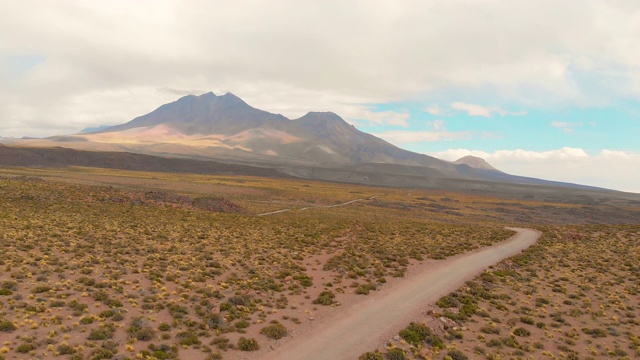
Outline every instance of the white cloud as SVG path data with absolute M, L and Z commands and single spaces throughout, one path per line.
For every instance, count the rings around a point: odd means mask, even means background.
M 437 120 L 428 122 L 427 123 L 428 126 L 432 126 L 436 131 L 446 131 L 446 129 L 444 121 L 440 120 Z
M 345 111 L 341 113 L 345 118 L 353 122 L 361 122 L 363 121 L 378 124 L 385 124 L 397 126 L 408 126 L 408 120 L 411 115 L 407 112 L 383 111 L 374 111 L 370 110 L 365 107 L 356 105 L 345 107 Z
M 421 142 L 449 141 L 456 140 L 463 140 L 470 139 L 473 135 L 469 132 L 460 132 L 438 131 L 414 131 L 395 130 L 374 134 L 374 135 L 394 144 L 401 144 Z
M 494 115 L 507 116 L 505 115 L 520 116 L 527 114 L 524 111 L 512 112 L 503 109 L 497 106 L 490 106 L 488 107 L 479 105 L 471 104 L 460 102 L 455 102 L 450 104 L 451 109 L 462 111 L 466 112 L 469 116 L 487 117 L 491 117 Z
M 375 134 L 372 134 L 394 144 L 399 145 L 410 143 L 426 142 L 445 141 L 462 140 L 471 139 L 474 134 L 470 131 L 451 132 L 447 130 L 444 121 L 440 120 L 436 120 L 427 123 L 434 131 L 393 130 Z
M 440 105 L 435 104 L 429 106 L 424 109 L 424 111 L 432 115 L 437 116 L 447 116 L 450 114 L 449 110 L 440 106 Z
M 511 174 L 557 181 L 588 185 L 618 190 L 640 193 L 640 186 L 637 181 L 640 177 L 640 154 L 616 150 L 601 150 L 598 154 L 591 155 L 581 148 L 564 147 L 564 148 L 547 151 L 529 151 L 520 149 L 512 150 L 501 150 L 493 152 L 488 152 L 465 149 L 452 149 L 427 154 L 446 160 L 454 161 L 464 156 L 469 155 L 481 157 L 498 169 Z
M 550 126 L 561 129 L 563 132 L 568 133 L 573 133 L 576 127 L 582 126 L 582 122 L 566 122 L 552 121 Z
M 473 99 L 472 103 L 497 104 L 512 103 L 522 107 L 561 104 L 599 105 L 619 99 L 640 97 L 640 6 L 635 0 L 610 2 L 582 0 L 496 1 L 381 1 L 377 0 L 325 1 L 280 0 L 275 2 L 186 0 L 92 1 L 63 0 L 53 1 L 0 1 L 0 109 L 0 134 L 11 128 L 46 132 L 53 122 L 55 129 L 70 129 L 69 120 L 82 126 L 125 121 L 142 114 L 142 110 L 176 98 L 162 89 L 229 90 L 268 111 L 276 111 L 286 102 L 285 116 L 294 117 L 304 110 L 336 110 L 340 104 L 370 104 L 411 99 L 430 99 L 444 104 L 456 99 Z M 504 109 L 479 107 L 466 109 L 478 116 L 502 115 Z M 402 124 L 402 115 L 371 115 L 376 122 Z M 32 58 L 43 59 L 32 66 L 14 66 L 9 59 Z

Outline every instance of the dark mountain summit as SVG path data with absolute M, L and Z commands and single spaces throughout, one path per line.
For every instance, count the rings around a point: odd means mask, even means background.
M 232 135 L 245 130 L 267 125 L 273 126 L 289 120 L 283 116 L 274 114 L 251 107 L 238 97 L 230 93 L 218 97 L 214 93 L 210 92 L 200 96 L 190 95 L 181 98 L 174 102 L 163 105 L 149 114 L 138 117 L 124 124 L 104 129 L 100 132 L 113 132 L 142 127 L 150 127 L 160 125 L 167 125 L 187 135 L 199 134 L 204 135 L 215 134 Z

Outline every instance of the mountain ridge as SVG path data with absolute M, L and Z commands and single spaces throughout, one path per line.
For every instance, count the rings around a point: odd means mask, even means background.
M 103 129 L 94 132 L 20 141 L 20 145 L 36 147 L 60 147 L 91 151 L 126 152 L 172 158 L 198 159 L 279 169 L 290 175 L 320 180 L 354 182 L 388 186 L 399 184 L 429 186 L 431 179 L 459 179 L 467 181 L 486 181 L 537 185 L 564 184 L 510 175 L 497 170 L 480 158 L 459 159 L 458 163 L 446 161 L 400 148 L 376 136 L 360 131 L 333 112 L 311 112 L 292 120 L 280 115 L 254 108 L 232 93 L 217 96 L 212 91 L 201 95 L 188 95 L 161 106 L 149 113 L 135 118 L 128 122 Z
M 206 138 L 212 143 L 217 142 L 217 150 L 209 149 L 220 157 L 224 152 L 228 156 L 250 156 L 241 152 L 255 153 L 257 157 L 264 156 L 287 159 L 315 164 L 338 164 L 342 165 L 366 162 L 393 163 L 441 168 L 448 168 L 455 173 L 455 168 L 450 163 L 422 154 L 414 153 L 400 148 L 370 134 L 360 131 L 333 112 L 310 112 L 296 119 L 289 119 L 279 114 L 275 114 L 254 108 L 232 93 L 218 96 L 211 92 L 200 95 L 187 95 L 171 103 L 164 104 L 148 114 L 136 118 L 126 123 L 103 129 L 89 135 L 96 135 L 122 132 L 144 127 L 151 128 L 162 125 L 175 129 L 193 141 L 197 141 L 202 145 L 202 140 Z M 98 141 L 96 136 L 89 141 Z M 145 150 L 139 147 L 137 151 Z

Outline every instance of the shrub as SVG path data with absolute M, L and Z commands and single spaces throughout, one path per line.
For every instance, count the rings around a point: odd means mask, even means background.
M 251 338 L 240 337 L 237 344 L 238 348 L 242 351 L 254 351 L 259 349 L 259 345 L 255 339 Z
M 287 335 L 287 331 L 286 327 L 279 323 L 269 325 L 261 329 L 260 333 L 271 339 L 280 339 Z
M 355 291 L 356 294 L 367 295 L 369 294 L 371 290 L 376 290 L 376 285 L 374 284 L 368 283 L 366 284 L 362 284 L 357 287 Z
M 95 329 L 91 331 L 88 337 L 89 340 L 104 340 L 112 338 L 114 331 L 114 329 L 110 326 L 105 326 L 99 329 Z
M 89 359 L 92 360 L 110 359 L 113 358 L 114 354 L 112 351 L 104 348 L 97 348 L 91 355 Z
M 448 295 L 439 299 L 436 303 L 437 306 L 441 308 L 452 308 L 457 307 L 458 303 L 458 302 L 455 298 L 450 295 Z
M 519 327 L 515 329 L 514 329 L 513 333 L 514 335 L 523 337 L 530 336 L 530 331 L 524 328 L 520 327 Z
M 318 296 L 313 302 L 315 304 L 328 305 L 326 306 L 334 304 L 335 295 L 333 292 L 329 291 L 322 291 Z
M 160 360 L 172 359 L 177 357 L 177 348 L 171 346 L 166 344 L 164 344 L 157 346 L 153 344 L 148 345 L 148 349 L 152 352 L 151 357 Z
M 235 323 L 235 327 L 239 329 L 244 329 L 250 326 L 250 323 L 246 320 L 240 320 Z
M 399 348 L 395 348 L 390 350 L 386 353 L 386 359 L 391 360 L 405 360 L 406 358 L 405 354 L 403 350 Z
M 0 288 L 3 289 L 16 290 L 18 289 L 17 282 L 12 280 L 3 280 L 0 284 Z
M 358 360 L 384 360 L 382 353 L 375 351 L 377 352 L 366 352 L 359 356 Z
M 56 349 L 57 352 L 62 355 L 68 354 L 72 354 L 76 352 L 75 348 L 67 344 L 63 343 L 63 344 L 58 345 Z
M 89 316 L 85 316 L 81 318 L 80 321 L 81 324 L 92 324 L 94 321 L 93 317 Z
M 466 355 L 459 350 L 455 349 L 448 351 L 447 355 L 453 360 L 467 360 L 468 358 Z
M 594 338 L 605 337 L 607 336 L 607 332 L 603 329 L 597 328 L 591 329 L 587 328 L 583 328 L 582 331 L 586 334 L 590 335 Z
M 431 334 L 430 330 L 427 326 L 423 324 L 419 324 L 411 322 L 408 327 L 400 331 L 399 335 L 406 341 L 412 345 L 417 346 L 428 338 Z
M 0 320 L 0 331 L 5 332 L 11 332 L 17 329 L 16 328 L 16 327 L 11 321 L 7 320 Z
M 35 294 L 47 292 L 52 289 L 51 288 L 50 286 L 42 285 L 40 286 L 36 286 L 38 287 L 33 288 L 31 292 Z
M 111 317 L 116 314 L 115 313 L 113 310 L 109 309 L 101 312 L 100 313 L 98 316 L 101 318 L 106 318 Z
M 184 332 L 180 332 L 175 336 L 179 339 L 179 343 L 182 345 L 188 346 L 193 345 L 199 345 L 201 342 L 196 334 L 192 332 L 186 331 L 182 331 Z
M 36 348 L 35 347 L 33 344 L 29 343 L 24 343 L 20 345 L 19 345 L 16 350 L 19 353 L 28 353 Z
M 498 328 L 486 325 L 481 327 L 480 330 L 482 333 L 491 334 L 499 334 L 500 330 Z
M 219 349 L 224 350 L 229 346 L 229 339 L 224 337 L 217 337 L 213 339 L 211 343 L 212 345 L 216 345 Z
M 144 327 L 138 329 L 134 334 L 134 336 L 137 340 L 142 341 L 148 341 L 153 339 L 155 335 L 155 333 L 154 329 L 149 326 L 142 326 Z
M 168 331 L 172 328 L 171 327 L 168 323 L 164 322 L 160 324 L 159 323 L 158 330 L 163 331 Z
M 531 319 L 533 318 L 526 316 L 524 316 L 520 318 L 520 321 L 526 324 L 530 325 L 534 325 L 535 323 L 534 319 Z
M 119 312 L 115 312 L 115 313 L 111 318 L 112 321 L 122 321 L 124 318 L 124 314 L 123 316 L 122 312 L 118 311 Z

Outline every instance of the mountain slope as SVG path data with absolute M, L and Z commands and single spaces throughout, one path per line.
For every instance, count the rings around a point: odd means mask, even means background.
M 129 122 L 97 131 L 90 134 L 78 134 L 82 139 L 63 138 L 66 143 L 85 141 L 104 144 L 121 144 L 124 150 L 155 155 L 176 155 L 190 157 L 205 157 L 231 159 L 252 162 L 294 163 L 327 166 L 367 163 L 386 163 L 428 167 L 446 170 L 452 174 L 457 173 L 457 165 L 446 162 L 426 155 L 418 154 L 402 149 L 372 135 L 360 131 L 332 112 L 311 112 L 296 120 L 289 120 L 283 116 L 256 109 L 231 93 L 219 96 L 210 92 L 199 96 L 190 95 L 168 104 L 163 105 L 149 114 L 136 118 Z M 86 149 L 89 144 L 85 144 L 80 147 Z

